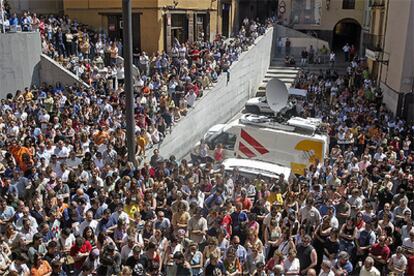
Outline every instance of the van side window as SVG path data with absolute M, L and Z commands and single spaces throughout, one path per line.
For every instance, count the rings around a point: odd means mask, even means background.
M 215 147 L 219 144 L 223 144 L 224 149 L 229 150 L 234 150 L 234 147 L 236 142 L 237 136 L 233 134 L 226 133 L 222 133 L 215 138 L 212 143 L 214 146 Z
M 232 134 L 228 134 L 227 141 L 224 145 L 224 148 L 228 150 L 234 150 L 235 145 L 237 137 L 236 135 Z

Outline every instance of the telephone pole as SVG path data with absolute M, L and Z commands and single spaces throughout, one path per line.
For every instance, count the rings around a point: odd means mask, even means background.
M 125 81 L 124 90 L 126 97 L 126 115 L 126 136 L 127 142 L 128 160 L 136 165 L 135 150 L 135 126 L 134 107 L 135 103 L 133 87 L 132 72 L 132 15 L 131 0 L 122 0 L 122 6 L 123 12 L 122 16 L 123 24 L 123 37 L 124 59 L 124 63 Z

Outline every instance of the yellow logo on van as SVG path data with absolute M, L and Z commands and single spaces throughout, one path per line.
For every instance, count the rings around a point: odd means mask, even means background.
M 301 163 L 291 162 L 291 168 L 292 170 L 295 174 L 304 175 L 304 169 L 308 167 L 311 164 L 315 164 L 316 160 L 323 161 L 322 159 L 323 151 L 323 143 L 319 141 L 307 140 L 302 140 L 296 145 L 294 149 L 303 153 L 303 159 L 308 161 L 305 163 Z

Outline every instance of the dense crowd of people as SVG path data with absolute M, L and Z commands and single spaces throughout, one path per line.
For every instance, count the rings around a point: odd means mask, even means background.
M 25 89 L 0 101 L 0 274 L 9 275 L 246 275 L 316 275 L 325 276 L 348 275 L 414 275 L 414 231 L 412 217 L 414 190 L 412 140 L 414 128 L 403 120 L 394 117 L 382 104 L 382 93 L 371 80 L 364 60 L 353 57 L 345 75 L 338 75 L 334 70 L 322 71 L 318 74 L 301 71 L 294 83 L 294 87 L 308 90 L 306 100 L 296 102 L 298 116 L 322 118 L 330 137 L 330 155 L 326 160 L 319 160 L 304 171 L 302 176 L 282 176 L 275 180 L 259 176 L 249 180 L 237 170 L 228 173 L 220 164 L 223 148 L 217 148 L 213 157 L 206 164 L 190 163 L 172 156 L 165 158 L 156 148 L 148 162 L 127 162 L 125 141 L 124 96 L 118 78 L 116 88 L 106 81 L 91 81 L 91 88 L 52 86 Z M 142 157 L 147 155 L 148 145 L 158 141 L 191 103 L 189 95 L 200 93 L 197 83 L 204 74 L 216 72 L 217 65 L 222 72 L 231 65 L 232 53 L 239 53 L 244 44 L 238 37 L 233 48 L 220 39 L 211 44 L 177 45 L 171 54 L 154 55 L 164 62 L 138 63 L 141 74 L 136 97 L 137 153 Z M 60 50 L 55 39 L 65 27 L 60 24 L 51 36 L 43 40 L 67 59 L 66 45 Z M 105 59 L 105 46 L 102 53 L 94 57 L 75 54 L 79 61 Z M 241 35 L 248 38 L 254 29 L 248 21 Z M 110 55 L 105 67 L 119 66 Z M 177 99 L 181 91 L 186 96 Z
M 181 43 L 175 39 L 170 53 L 162 52 L 156 52 L 149 55 L 145 52 L 140 52 L 134 62 L 140 74 L 134 74 L 133 81 L 134 88 L 137 95 L 139 128 L 144 128 L 146 132 L 142 134 L 146 138 L 145 149 L 159 143 L 165 136 L 166 131 L 188 113 L 188 109 L 193 107 L 197 99 L 216 82 L 220 74 L 227 73 L 229 79 L 229 68 L 242 52 L 247 50 L 258 36 L 262 35 L 272 23 L 270 19 L 261 24 L 251 20 L 244 20 L 241 29 L 237 35 L 228 39 L 219 35 L 212 42 L 199 40 L 193 42 Z M 91 104 L 89 100 L 84 98 L 97 97 L 111 105 L 105 114 L 105 117 L 122 115 L 122 105 L 114 104 L 122 94 L 125 76 L 122 58 L 122 41 L 111 40 L 105 33 L 97 33 L 89 30 L 88 26 L 80 24 L 76 19 L 72 20 L 67 16 L 61 17 L 52 15 L 48 16 L 38 16 L 27 12 L 20 18 L 14 13 L 6 20 L 7 30 L 37 31 L 41 33 L 42 49 L 43 53 L 56 60 L 86 83 L 90 85 L 91 89 L 83 89 L 74 93 L 77 88 L 57 86 L 47 88 L 61 91 L 70 102 L 85 107 Z M 156 119 L 157 123 L 147 129 L 148 121 Z M 144 149 L 139 151 L 144 154 Z

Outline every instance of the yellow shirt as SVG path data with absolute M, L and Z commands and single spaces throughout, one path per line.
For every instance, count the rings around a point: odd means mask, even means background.
M 28 91 L 25 95 L 25 100 L 28 101 L 32 101 L 33 97 L 33 95 L 31 91 Z
M 267 201 L 272 205 L 276 202 L 280 204 L 281 205 L 283 205 L 283 201 L 282 194 L 278 193 L 277 194 L 273 192 L 270 192 L 269 196 L 267 197 Z
M 131 219 L 134 219 L 134 215 L 138 210 L 138 212 L 140 211 L 139 206 L 137 203 L 131 203 L 127 205 L 124 208 L 124 210 L 128 215 Z
M 145 148 L 147 144 L 147 142 L 145 138 L 145 137 L 140 135 L 140 136 L 137 137 L 137 143 L 139 147 L 140 151 L 145 151 Z

